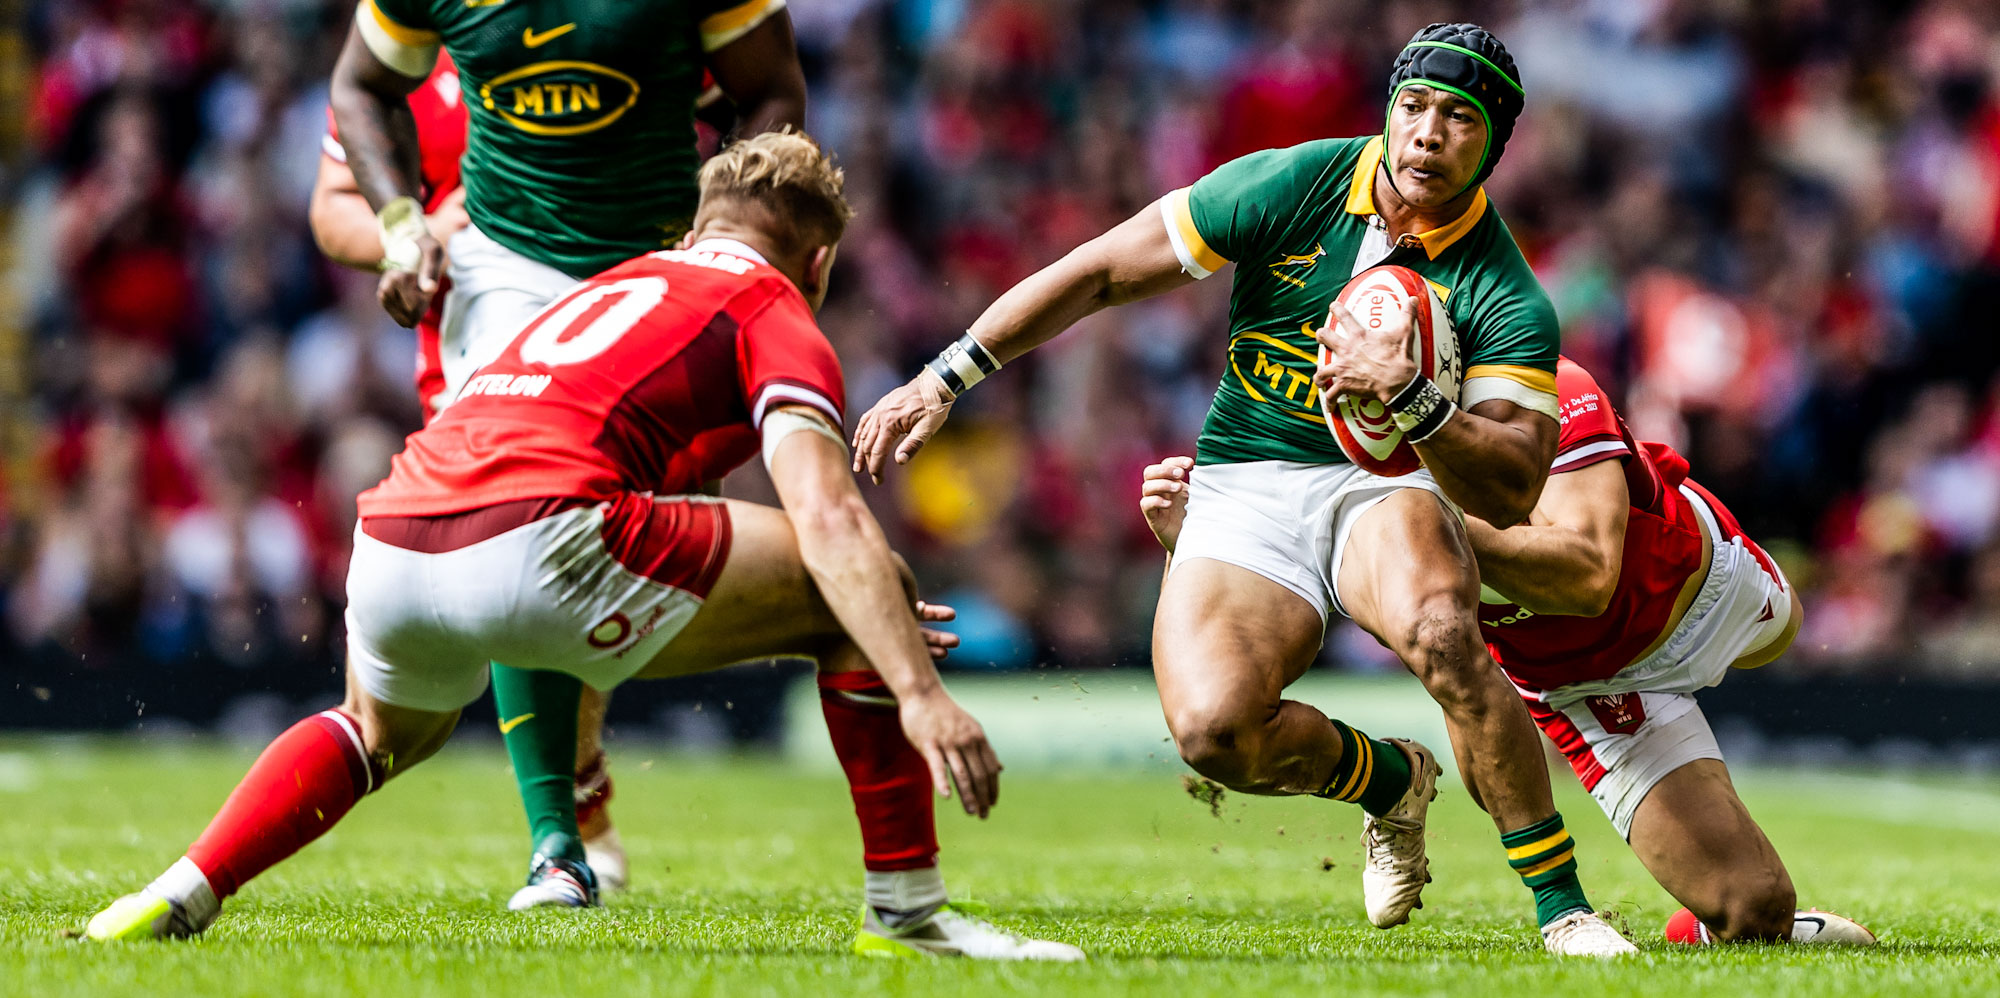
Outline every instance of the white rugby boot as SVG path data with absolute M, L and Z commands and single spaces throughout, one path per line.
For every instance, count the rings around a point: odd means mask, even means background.
M 525 911 L 540 908 L 596 908 L 600 905 L 593 869 L 585 863 L 550 857 L 538 853 L 534 856 L 528 882 L 513 894 L 508 903 L 509 911 Z
M 600 834 L 584 839 L 586 862 L 593 872 L 600 889 L 614 892 L 624 890 L 630 885 L 626 855 L 617 828 L 607 825 Z
M 1007 931 L 947 903 L 926 914 L 893 924 L 873 907 L 864 905 L 863 920 L 852 949 L 859 955 L 881 957 L 957 956 L 975 959 L 1016 961 L 1025 960 L 1068 962 L 1086 960 L 1084 952 L 1075 946 L 1055 941 L 1028 938 Z
M 1790 941 L 1794 945 L 1837 946 L 1874 946 L 1879 941 L 1872 931 L 1854 920 L 1835 913 L 1814 909 L 1796 911 Z
M 1363 836 L 1366 857 L 1361 879 L 1368 920 L 1378 928 L 1388 928 L 1408 922 L 1411 910 L 1421 907 L 1421 892 L 1430 879 L 1426 849 L 1425 823 L 1429 804 L 1436 796 L 1441 767 L 1430 749 L 1411 739 L 1390 738 L 1385 740 L 1408 756 L 1412 775 L 1409 789 L 1388 813 L 1380 817 L 1364 813 Z
M 1601 958 L 1612 958 L 1638 953 L 1637 948 L 1597 912 L 1577 911 L 1558 918 L 1541 929 L 1546 949 L 1551 955 Z

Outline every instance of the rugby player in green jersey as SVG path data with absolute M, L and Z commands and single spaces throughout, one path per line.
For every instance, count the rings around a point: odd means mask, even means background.
M 1226 370 L 1200 437 L 1184 527 L 1156 612 L 1153 661 L 1167 721 L 1183 758 L 1198 772 L 1244 793 L 1329 796 L 1364 809 L 1364 893 L 1369 920 L 1385 928 L 1407 921 L 1429 876 L 1423 826 L 1440 768 L 1428 748 L 1407 739 L 1376 740 L 1281 693 L 1316 660 L 1329 610 L 1341 610 L 1395 652 L 1441 705 L 1465 781 L 1497 824 L 1508 861 L 1532 890 L 1545 944 L 1551 953 L 1610 957 L 1635 951 L 1587 902 L 1529 713 L 1482 646 L 1475 614 L 1480 584 L 1458 509 L 1500 526 L 1522 521 L 1535 505 L 1555 450 L 1558 329 L 1553 309 L 1481 186 L 1505 147 L 1525 96 L 1511 57 L 1490 32 L 1471 24 L 1434 24 L 1419 32 L 1394 62 L 1382 135 L 1317 141 L 1242 157 L 1166 197 L 1003 294 L 958 341 L 859 420 L 854 465 L 879 480 L 889 460 L 905 463 L 944 422 L 957 395 L 1092 312 L 1176 289 L 1234 264 Z M 1450 313 L 1466 372 L 1460 397 L 1445 400 L 1410 358 L 1408 315 L 1369 331 L 1331 302 L 1352 276 L 1381 263 L 1409 267 L 1429 280 Z M 1399 416 L 1431 415 L 1403 427 L 1425 467 L 1401 478 L 1377 477 L 1345 461 L 1320 412 L 1321 392 L 1377 399 Z M 1317 364 L 1319 340 L 1339 350 L 1336 360 Z
M 379 298 L 396 321 L 413 325 L 442 291 L 440 346 L 446 400 L 508 344 L 533 315 L 580 279 L 643 252 L 672 247 L 686 231 L 697 201 L 694 113 L 705 67 L 736 108 L 741 135 L 803 125 L 805 92 L 784 0 L 362 0 L 331 82 L 331 104 L 355 185 L 378 216 L 383 256 Z M 494 668 L 492 688 L 535 846 L 528 883 L 510 901 L 511 908 L 596 905 L 598 881 L 622 887 L 625 857 L 599 799 L 579 803 L 574 797 L 608 789 L 599 743 L 605 699 L 567 674 Z M 454 60 L 470 123 L 460 170 L 470 224 L 451 238 L 448 255 L 423 225 L 417 137 L 405 98 L 428 74 L 441 48 Z M 593 815 L 588 847 L 577 823 L 579 806 Z M 579 772 L 593 781 L 579 794 Z

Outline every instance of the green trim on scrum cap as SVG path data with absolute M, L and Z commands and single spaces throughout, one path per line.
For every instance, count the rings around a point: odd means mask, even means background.
M 1407 45 L 1404 49 L 1423 47 L 1439 48 L 1459 52 L 1476 60 L 1494 71 L 1505 82 L 1519 93 L 1525 96 L 1525 91 L 1521 84 L 1510 77 L 1507 72 L 1486 57 L 1471 49 L 1448 42 L 1436 41 L 1416 41 Z
M 1463 99 L 1472 105 L 1481 115 L 1487 134 L 1480 161 L 1472 176 L 1477 179 L 1484 171 L 1493 143 L 1493 126 L 1490 114 L 1479 99 L 1455 86 L 1424 78 L 1410 78 L 1401 81 L 1391 95 L 1385 115 L 1384 140 L 1384 156 L 1388 154 L 1388 116 L 1393 114 L 1396 101 L 1402 90 L 1412 85 L 1420 85 L 1448 92 Z M 1473 185 L 1470 181 L 1453 194 L 1454 199 Z

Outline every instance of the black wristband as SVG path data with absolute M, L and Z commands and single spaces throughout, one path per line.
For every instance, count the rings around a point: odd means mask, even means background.
M 1412 443 L 1421 442 L 1438 431 L 1457 411 L 1457 406 L 1443 395 L 1432 380 L 1419 374 L 1411 383 L 1396 394 L 1387 405 L 1393 420 L 1403 434 L 1404 439 Z
M 926 365 L 956 397 L 999 369 L 1001 364 L 984 345 L 967 332 Z

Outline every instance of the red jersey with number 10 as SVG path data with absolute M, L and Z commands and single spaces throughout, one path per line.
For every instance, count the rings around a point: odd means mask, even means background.
M 720 478 L 756 454 L 763 416 L 775 404 L 802 404 L 818 410 L 841 427 L 844 387 L 838 361 L 797 287 L 745 245 L 728 240 L 707 240 L 687 250 L 645 254 L 584 281 L 539 313 L 496 360 L 469 378 L 456 400 L 428 426 L 410 436 L 385 482 L 358 497 L 360 516 L 427 516 L 454 513 L 516 500 L 561 497 L 612 499 L 629 492 L 692 493 L 705 481 Z
M 1654 646 L 1673 623 L 1675 607 L 1684 587 L 1705 577 L 1707 565 L 1699 516 L 1680 489 L 1685 484 L 1697 491 L 1685 459 L 1666 444 L 1636 441 L 1590 373 L 1569 359 L 1560 357 L 1556 374 L 1561 426 L 1552 475 L 1576 471 L 1604 461 L 1622 460 L 1630 505 L 1618 582 L 1606 612 L 1594 617 L 1539 615 L 1511 603 L 1482 603 L 1478 610 L 1482 632 L 1497 663 L 1521 686 L 1540 691 L 1614 676 Z M 1701 491 L 1724 535 L 1719 542 L 1744 534 L 1734 518 L 1715 498 Z M 1768 568 L 1769 557 L 1745 536 L 1743 541 Z

